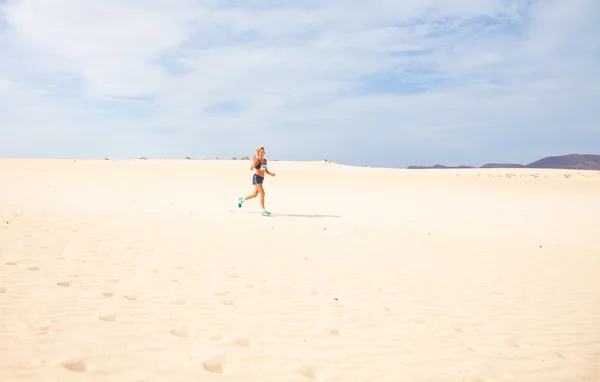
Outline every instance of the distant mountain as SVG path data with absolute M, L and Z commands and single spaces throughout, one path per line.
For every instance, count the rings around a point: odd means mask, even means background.
M 487 163 L 479 167 L 460 165 L 462 166 L 449 166 L 438 164 L 431 166 L 409 166 L 408 169 L 451 169 L 474 168 L 531 168 L 564 169 L 595 170 L 600 170 L 600 155 L 593 155 L 587 154 L 583 155 L 579 154 L 567 154 L 569 155 L 557 156 L 549 156 L 538 160 L 527 165 L 517 164 Z
M 509 164 L 493 163 L 489 163 L 479 167 L 482 168 L 524 168 L 525 166 L 521 164 Z
M 557 156 L 552 156 L 546 157 L 524 166 L 528 168 L 547 168 L 570 169 L 593 170 L 600 170 L 600 155 L 591 155 L 569 154 L 571 155 Z

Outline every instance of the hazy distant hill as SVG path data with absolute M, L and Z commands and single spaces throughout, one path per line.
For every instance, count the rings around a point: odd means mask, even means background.
M 489 163 L 479 167 L 482 168 L 524 168 L 525 166 L 521 164 L 509 164 L 493 163 Z
M 565 169 L 596 170 L 600 170 L 600 155 L 582 154 L 567 154 L 569 155 L 557 156 L 549 156 L 526 165 L 516 164 L 488 163 L 478 168 L 540 168 Z M 447 166 L 439 164 L 432 166 L 409 166 L 408 169 L 447 169 L 470 168 L 477 168 L 472 166 Z
M 550 168 L 571 169 L 594 170 L 600 170 L 600 155 L 591 155 L 569 154 L 571 155 L 557 156 L 552 156 L 546 157 L 525 166 L 528 168 Z

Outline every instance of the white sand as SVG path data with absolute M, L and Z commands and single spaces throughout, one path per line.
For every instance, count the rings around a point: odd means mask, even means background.
M 296 163 L 270 161 L 276 178 L 266 177 L 267 205 L 274 215 L 261 217 L 257 198 L 237 209 L 236 198 L 253 191 L 248 161 L 67 161 L 3 159 L 0 168 L 0 381 L 349 381 L 600 381 L 600 172 L 553 170 L 393 170 L 346 167 L 324 162 Z

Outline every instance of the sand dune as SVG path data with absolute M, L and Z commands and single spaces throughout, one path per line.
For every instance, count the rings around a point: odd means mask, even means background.
M 0 381 L 470 381 L 600 381 L 600 172 L 520 169 L 402 170 L 349 167 L 325 162 L 270 162 L 276 178 L 266 178 L 267 206 L 274 215 L 262 218 L 257 199 L 237 209 L 236 198 L 253 190 L 247 161 L 88 161 L 3 159 L 0 168 Z

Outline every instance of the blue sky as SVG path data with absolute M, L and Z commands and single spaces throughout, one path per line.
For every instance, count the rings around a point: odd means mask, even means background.
M 260 144 L 267 148 L 267 158 L 287 160 L 330 160 L 347 164 L 404 167 L 415 164 L 481 165 L 487 162 L 528 163 L 548 155 L 600 152 L 600 3 L 596 0 L 509 0 L 303 1 L 293 5 L 265 0 L 228 1 L 154 0 L 125 2 L 118 0 L 0 0 L 0 157 L 108 158 L 225 158 L 248 155 Z

